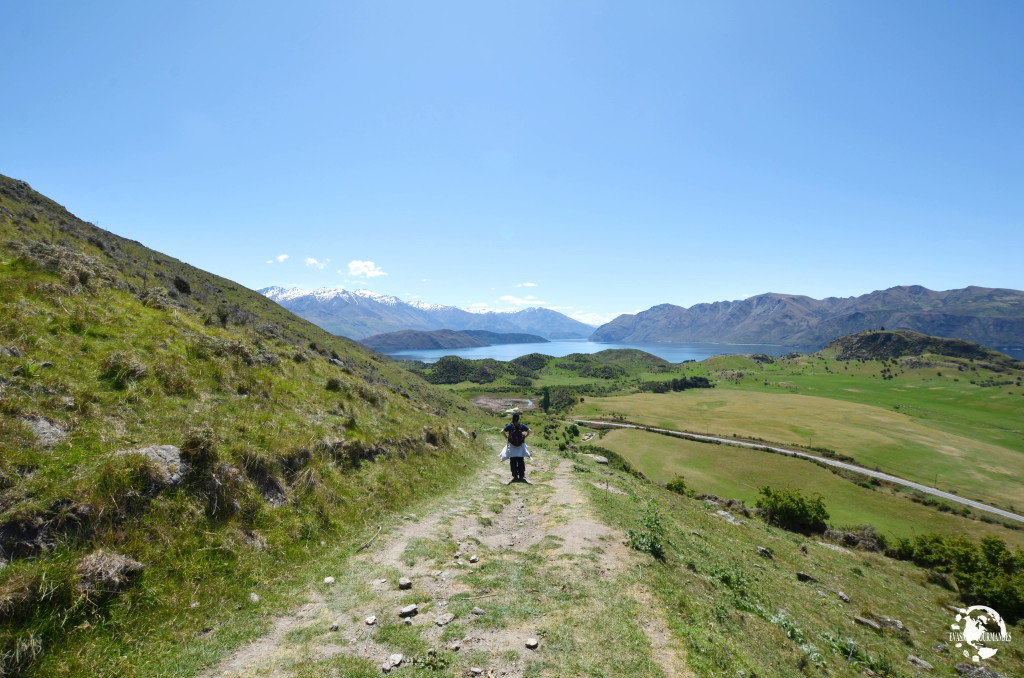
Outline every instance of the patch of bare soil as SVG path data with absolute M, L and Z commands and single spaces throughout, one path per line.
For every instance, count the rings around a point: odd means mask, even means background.
M 473 398 L 471 402 L 481 408 L 494 412 L 503 412 L 511 408 L 516 408 L 521 411 L 529 411 L 538 409 L 536 403 L 530 399 L 523 396 L 511 396 L 507 394 L 482 394 Z

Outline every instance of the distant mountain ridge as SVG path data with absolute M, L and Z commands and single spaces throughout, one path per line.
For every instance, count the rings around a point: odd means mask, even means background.
M 549 340 L 537 335 L 518 333 L 498 333 L 482 330 L 468 330 L 456 331 L 445 329 L 431 331 L 409 330 L 379 334 L 364 338 L 360 343 L 377 351 L 386 353 L 407 350 L 455 349 L 487 346 L 503 344 L 545 343 Z
M 483 330 L 500 333 L 525 333 L 537 335 L 549 340 L 568 339 L 586 339 L 595 328 L 550 309 L 532 307 L 517 311 L 488 311 L 476 312 L 450 306 L 433 305 L 421 302 L 406 302 L 396 297 L 363 290 L 348 290 L 341 288 L 321 288 L 313 291 L 273 286 L 257 290 L 290 311 L 332 333 L 359 340 L 373 335 L 404 330 Z
M 759 343 L 800 346 L 823 345 L 838 337 L 880 327 L 911 330 L 933 336 L 957 338 L 993 348 L 1024 346 L 1024 292 L 1010 289 L 974 287 L 944 291 L 933 291 L 917 285 L 895 287 L 855 297 L 818 300 L 805 296 L 768 293 L 742 300 L 699 304 L 686 308 L 669 304 L 658 305 L 640 313 L 623 315 L 600 327 L 590 337 L 591 341 L 635 343 L 703 341 L 729 343 Z

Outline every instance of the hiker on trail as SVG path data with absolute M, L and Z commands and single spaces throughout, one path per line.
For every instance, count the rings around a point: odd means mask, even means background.
M 525 443 L 526 438 L 530 435 L 530 428 L 520 422 L 520 414 L 516 411 L 512 416 L 512 422 L 504 427 L 502 432 L 508 442 L 501 453 L 499 461 L 510 460 L 513 481 L 525 482 L 525 457 L 532 457 Z

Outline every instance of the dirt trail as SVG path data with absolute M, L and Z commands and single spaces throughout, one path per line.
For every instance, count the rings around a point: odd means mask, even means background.
M 484 676 L 523 677 L 531 661 L 540 663 L 540 675 L 558 675 L 551 655 L 545 653 L 547 642 L 572 632 L 574 647 L 588 642 L 585 621 L 578 629 L 567 624 L 573 599 L 593 596 L 648 638 L 643 660 L 652 667 L 649 676 L 689 676 L 678 643 L 673 643 L 660 611 L 641 584 L 608 585 L 642 557 L 625 546 L 624 536 L 593 518 L 582 485 L 594 482 L 591 474 L 574 473 L 572 462 L 542 451 L 528 469 L 533 485 L 507 484 L 508 466 L 486 468 L 445 504 L 425 517 L 412 518 L 389 533 L 383 531 L 368 551 L 335 568 L 335 583 L 312 585 L 308 599 L 293 614 L 275 619 L 271 631 L 203 674 L 203 678 L 310 675 L 337 676 L 379 674 L 390 655 L 403 653 L 403 662 L 389 672 L 411 675 L 413 656 L 422 660 L 444 656 L 445 671 L 428 675 L 463 675 L 472 667 L 482 668 Z M 399 609 L 414 603 L 419 611 L 407 619 L 399 618 Z M 541 638 L 540 648 L 527 649 L 526 640 Z M 410 579 L 411 587 L 404 590 L 397 585 L 400 578 Z

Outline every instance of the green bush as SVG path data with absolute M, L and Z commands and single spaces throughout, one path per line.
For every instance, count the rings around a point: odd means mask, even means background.
M 769 486 L 762 486 L 760 490 L 760 496 L 755 504 L 762 512 L 762 516 L 768 523 L 789 530 L 807 534 L 824 532 L 827 527 L 828 514 L 821 495 L 816 493 L 809 498 L 797 489 L 775 489 Z
M 666 484 L 666 489 L 677 494 L 686 496 L 687 492 L 687 488 L 684 477 L 678 474 L 674 479 Z
M 929 533 L 911 539 L 899 539 L 893 547 L 885 552 L 891 557 L 911 561 L 920 566 L 953 576 L 962 601 L 968 605 L 981 604 L 990 606 L 1011 622 L 1024 618 L 1024 550 L 1018 549 L 1011 552 L 1003 540 L 995 536 L 984 536 L 977 545 L 964 535 L 951 536 Z
M 640 521 L 642 529 L 627 531 L 627 537 L 630 547 L 636 550 L 648 553 L 658 560 L 664 559 L 664 549 L 665 527 L 660 513 L 653 502 L 647 504 L 644 508 Z

